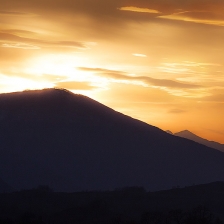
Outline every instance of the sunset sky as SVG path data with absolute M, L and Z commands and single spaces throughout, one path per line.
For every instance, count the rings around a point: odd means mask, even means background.
M 75 93 L 84 94 L 114 109 L 165 130 L 176 132 L 187 129 L 204 138 L 224 143 L 224 0 L 0 0 L 0 92 L 11 92 L 29 89 L 38 89 L 52 87 L 65 88 Z

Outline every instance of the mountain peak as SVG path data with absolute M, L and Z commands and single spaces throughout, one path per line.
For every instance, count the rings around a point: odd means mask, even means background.
M 194 134 L 192 132 L 186 129 L 179 132 L 180 133 L 189 133 Z
M 174 135 L 185 138 L 192 140 L 196 142 L 203 143 L 200 141 L 204 140 L 208 141 L 207 140 L 200 137 L 193 133 L 188 130 L 184 130 L 176 133 L 174 133 Z
M 221 151 L 224 152 L 224 145 L 217 142 L 211 141 L 210 141 L 199 136 L 193 133 L 188 130 L 185 130 L 178 132 L 173 135 L 177 136 L 191 140 L 196 142 L 207 146 Z
M 30 111 L 35 109 L 39 109 L 43 112 L 47 110 L 50 110 L 53 112 L 65 111 L 68 106 L 71 111 L 71 107 L 76 109 L 80 107 L 84 107 L 87 111 L 89 109 L 94 110 L 93 108 L 101 107 L 109 109 L 109 108 L 98 102 L 86 96 L 79 94 L 72 93 L 72 92 L 65 89 L 55 88 L 48 88 L 40 90 L 26 90 L 21 92 L 17 92 L 7 93 L 0 94 L 0 101 L 5 103 L 1 107 L 14 107 L 20 110 L 20 111 L 26 109 Z M 52 111 L 57 108 L 60 111 Z
M 183 130 L 174 134 L 179 136 L 181 135 L 188 136 L 198 136 L 196 135 L 190 131 L 188 130 Z
M 4 93 L 0 94 L 0 99 L 5 101 L 12 100 L 18 100 L 23 103 L 24 100 L 27 101 L 31 99 L 34 100 L 40 99 L 43 100 L 49 100 L 55 98 L 59 99 L 74 98 L 79 99 L 77 98 L 88 99 L 94 101 L 88 97 L 80 94 L 76 94 L 66 89 L 60 88 L 47 88 L 43 89 L 31 90 L 26 90 L 18 92 Z

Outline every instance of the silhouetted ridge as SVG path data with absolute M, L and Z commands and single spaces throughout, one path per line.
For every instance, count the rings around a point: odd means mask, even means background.
M 115 111 L 112 109 L 96 101 L 85 96 L 79 94 L 75 94 L 69 91 L 62 89 L 46 89 L 42 90 L 37 90 L 20 92 L 5 94 L 0 95 L 1 110 L 0 113 L 0 119 L 8 120 L 8 122 L 27 122 L 25 123 L 34 122 L 40 124 L 41 122 L 53 124 L 66 122 L 67 123 L 73 123 L 90 122 L 92 125 L 103 122 L 102 121 L 110 123 L 111 122 L 120 123 L 118 122 L 126 123 L 130 123 L 130 117 Z M 134 119 L 132 121 L 132 125 L 134 124 L 136 128 L 145 126 L 148 131 L 150 126 L 144 123 Z M 157 129 L 160 131 L 158 128 L 151 126 L 153 130 Z
M 90 99 L 87 97 L 82 95 L 74 94 L 66 90 L 60 89 L 45 89 L 43 90 L 26 91 L 22 92 L 5 94 L 0 95 L 0 99 L 3 104 L 2 106 L 19 110 L 24 112 L 28 110 L 31 112 L 37 109 L 40 110 L 37 112 L 47 112 L 51 113 L 54 112 L 52 115 L 58 116 L 57 112 L 71 113 L 71 112 L 66 109 L 73 109 L 72 113 L 76 112 L 75 114 L 79 114 L 79 107 L 82 107 L 84 109 L 93 109 L 99 111 L 97 112 L 102 112 L 102 108 L 103 110 L 104 114 L 106 110 L 110 111 L 113 110 L 95 101 Z M 95 104 L 95 109 L 94 107 Z
M 175 135 L 181 137 L 186 138 L 190 140 L 194 141 L 207 146 L 221 151 L 224 152 L 224 144 L 221 144 L 217 142 L 207 140 L 207 139 L 202 138 L 187 130 L 183 130 L 185 131 L 181 131 L 174 134 Z
M 131 186 L 141 186 L 151 190 L 167 189 L 177 185 L 181 186 L 206 183 L 220 180 L 224 180 L 224 154 L 218 151 L 188 140 L 171 135 L 157 128 L 117 112 L 85 96 L 74 94 L 68 91 L 59 89 L 47 89 L 43 90 L 28 91 L 0 95 L 0 177 L 15 189 L 23 189 L 34 188 L 40 185 L 48 185 L 57 191 L 105 190 Z

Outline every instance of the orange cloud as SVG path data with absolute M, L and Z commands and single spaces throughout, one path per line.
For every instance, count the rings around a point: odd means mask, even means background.
M 124 7 L 118 8 L 119 10 L 124 11 L 141 12 L 139 13 L 151 13 L 156 14 L 160 13 L 158 10 L 146 8 L 142 8 L 131 6 L 127 7 Z

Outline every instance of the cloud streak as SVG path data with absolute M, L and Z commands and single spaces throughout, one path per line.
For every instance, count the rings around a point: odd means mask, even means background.
M 149 13 L 156 14 L 161 13 L 157 10 L 146 8 L 142 8 L 136 7 L 130 6 L 132 7 L 124 7 L 118 8 L 119 10 L 124 11 L 138 12 L 143 13 Z
M 33 45 L 22 43 L 6 43 L 2 44 L 2 47 L 9 48 L 13 48 L 24 49 L 28 49 L 35 50 L 40 49 L 40 47 Z
M 160 18 L 172 20 L 182 21 L 187 22 L 191 22 L 195 23 L 211 25 L 220 26 L 224 26 L 224 19 L 222 15 L 217 14 L 209 12 L 193 11 L 186 11 L 188 12 L 183 12 L 175 13 L 168 15 L 163 15 L 158 17 Z
M 138 81 L 143 82 L 151 86 L 162 87 L 174 88 L 181 89 L 197 89 L 202 87 L 202 86 L 190 83 L 179 82 L 177 81 L 165 79 L 158 79 L 146 76 L 130 76 L 128 75 L 124 72 L 115 71 L 106 69 L 96 68 L 79 68 L 80 70 L 89 72 L 93 72 L 99 76 L 117 80 L 130 81 Z
M 47 41 L 38 39 L 28 38 L 22 37 L 14 34 L 8 33 L 4 33 L 0 32 L 0 42 L 1 42 L 3 47 L 8 47 L 19 48 L 30 49 L 32 48 L 27 46 L 33 46 L 33 48 L 34 49 L 38 49 L 38 47 L 63 47 L 74 48 L 83 49 L 87 47 L 81 42 L 75 41 Z M 33 45 L 38 45 L 36 46 Z
M 8 16 L 6 15 L 13 16 L 34 16 L 34 14 L 27 13 L 23 12 L 15 11 L 0 11 L 0 15 L 4 15 Z

